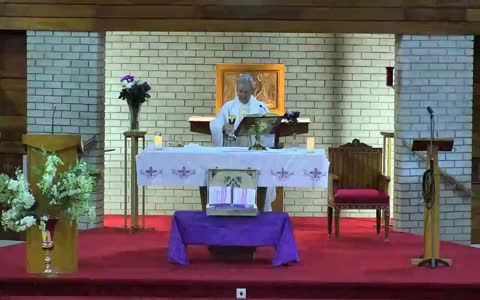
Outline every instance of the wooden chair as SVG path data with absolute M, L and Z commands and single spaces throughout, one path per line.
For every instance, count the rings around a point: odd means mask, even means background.
M 331 237 L 332 225 L 332 215 L 335 214 L 335 237 L 339 238 L 339 227 L 341 210 L 346 209 L 376 209 L 376 224 L 377 236 L 380 232 L 381 209 L 384 211 L 385 235 L 385 240 L 388 240 L 390 214 L 389 203 L 388 186 L 390 179 L 389 177 L 382 175 L 382 148 L 374 148 L 366 144 L 362 143 L 357 139 L 353 139 L 352 143 L 348 143 L 339 147 L 333 147 L 329 148 L 329 158 L 330 164 L 328 194 L 328 233 Z

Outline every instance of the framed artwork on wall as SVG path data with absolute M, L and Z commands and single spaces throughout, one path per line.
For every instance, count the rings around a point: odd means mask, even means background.
M 265 103 L 271 112 L 280 115 L 284 115 L 284 92 L 285 68 L 283 64 L 216 64 L 216 108 L 215 113 L 218 113 L 224 103 L 236 97 L 236 80 L 238 76 L 247 73 L 251 74 L 254 79 L 254 91 L 253 96 L 259 100 Z

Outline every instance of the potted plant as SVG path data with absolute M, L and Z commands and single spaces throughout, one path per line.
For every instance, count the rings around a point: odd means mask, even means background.
M 21 169 L 16 171 L 16 178 L 11 178 L 5 175 L 0 175 L 0 203 L 4 209 L 1 214 L 1 224 L 7 229 L 18 232 L 25 231 L 38 227 L 41 233 L 41 248 L 46 251 L 44 273 L 53 273 L 50 254 L 54 247 L 54 233 L 58 221 L 74 223 L 78 221 L 80 216 L 87 215 L 92 223 L 95 219 L 95 207 L 92 202 L 91 195 L 94 191 L 96 183 L 96 178 L 92 169 L 86 162 L 78 162 L 61 173 L 57 169 L 63 164 L 62 160 L 54 153 L 43 151 L 46 161 L 43 167 L 39 167 L 35 170 L 40 179 L 37 184 L 38 193 L 33 193 Z M 40 196 L 44 201 L 35 198 L 34 194 Z
M 147 92 L 151 90 L 150 86 L 147 82 L 143 82 L 136 80 L 134 76 L 129 74 L 124 76 L 120 80 L 122 85 L 122 89 L 118 98 L 121 99 L 126 100 L 129 107 L 130 117 L 130 130 L 134 131 L 139 129 L 139 124 L 138 119 L 140 111 L 141 106 L 146 100 L 146 99 L 150 98 L 150 94 Z
M 296 111 L 292 111 L 290 112 L 286 112 L 283 117 L 282 122 L 286 122 L 289 128 L 293 138 L 292 147 L 293 148 L 298 148 L 297 137 L 297 132 L 296 132 L 298 121 L 298 117 L 300 116 L 300 112 Z
M 4 174 L 0 174 L 0 203 L 4 209 L 1 213 L 1 224 L 5 229 L 17 232 L 21 232 L 25 231 L 31 227 L 37 225 L 41 227 L 41 229 L 45 230 L 45 222 L 48 218 L 45 216 L 40 216 L 36 213 L 35 208 L 36 201 L 31 192 L 28 184 L 22 171 L 18 169 L 15 173 L 16 178 L 11 178 Z
M 58 172 L 59 165 L 64 165 L 62 161 L 55 153 L 47 154 L 45 151 L 44 154 L 47 158 L 43 168 L 38 168 L 36 171 L 40 178 L 37 184 L 43 198 L 48 200 L 49 205 L 44 208 L 38 208 L 40 213 L 54 218 L 62 215 L 72 222 L 78 220 L 80 216 L 87 215 L 92 223 L 95 219 L 95 207 L 92 202 L 91 195 L 95 191 L 96 181 L 95 170 L 84 161 L 81 161 L 62 172 Z

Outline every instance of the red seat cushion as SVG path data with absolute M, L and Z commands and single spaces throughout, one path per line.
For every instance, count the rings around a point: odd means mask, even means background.
M 355 204 L 385 204 L 389 202 L 389 196 L 382 191 L 374 189 L 338 189 L 334 196 L 334 202 L 337 203 L 346 204 L 350 203 Z

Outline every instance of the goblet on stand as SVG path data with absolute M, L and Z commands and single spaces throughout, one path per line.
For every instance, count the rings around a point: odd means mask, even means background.
M 54 233 L 55 229 L 58 219 L 53 219 L 53 218 L 46 221 L 45 231 L 42 231 L 42 248 L 45 252 L 45 269 L 43 272 L 43 274 L 50 276 L 56 273 L 52 268 L 52 260 L 51 253 L 54 248 Z
M 235 134 L 234 125 L 236 118 L 236 117 L 232 115 L 228 117 L 229 128 L 228 133 L 226 137 L 227 140 L 230 141 L 235 141 L 237 138 Z
M 255 144 L 248 149 L 250 150 L 267 150 L 260 142 L 260 122 L 257 118 L 255 121 Z

